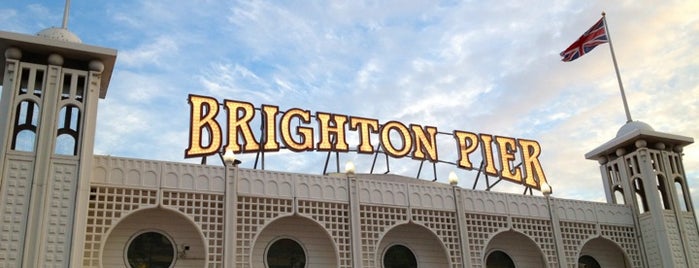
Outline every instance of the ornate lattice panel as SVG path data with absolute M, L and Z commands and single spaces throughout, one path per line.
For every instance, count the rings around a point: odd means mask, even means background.
M 24 161 L 7 159 L 4 177 L 4 186 L 0 188 L 0 192 L 2 199 L 0 205 L 1 212 L 0 225 L 0 267 L 5 268 L 18 267 L 22 252 L 24 237 L 24 227 L 26 224 L 26 217 L 28 208 L 29 188 L 31 182 L 33 161 L 29 160 Z
M 655 223 L 650 213 L 640 214 L 639 218 L 640 228 L 642 236 L 642 241 L 644 245 L 644 249 L 649 268 L 650 267 L 658 267 L 662 266 L 662 261 L 659 248 L 656 233 L 655 235 L 656 230 Z
M 687 243 L 686 247 L 690 253 L 690 266 L 699 267 L 699 234 L 695 228 L 691 228 L 696 225 L 696 221 L 693 213 L 689 212 L 683 212 L 681 216 L 684 222 L 684 226 L 690 226 L 683 231 L 687 237 Z
M 583 244 L 581 244 L 597 233 L 595 224 L 574 222 L 561 221 L 560 224 L 561 233 L 564 251 L 568 265 L 568 267 L 577 267 L 579 251 L 581 251 Z
M 558 267 L 558 264 L 554 239 L 552 235 L 553 233 L 550 220 L 533 219 L 512 217 L 513 228 L 527 235 L 534 240 L 541 249 L 548 263 L 549 267 Z
M 103 236 L 112 225 L 119 219 L 129 214 L 130 212 L 143 207 L 151 207 L 157 205 L 157 194 L 156 190 L 122 188 L 98 186 L 93 186 L 90 190 L 90 198 L 87 217 L 86 234 L 84 248 L 83 267 L 99 267 L 100 248 Z
M 349 208 L 348 204 L 331 202 L 324 202 L 300 200 L 298 206 L 299 213 L 307 215 L 323 225 L 329 233 L 337 246 L 339 258 L 339 262 L 338 267 L 352 267 L 351 247 L 350 238 Z
M 223 254 L 224 234 L 223 230 L 224 224 L 224 195 L 220 194 L 167 191 L 163 191 L 163 205 L 175 208 L 187 215 L 200 227 L 208 243 L 208 267 L 222 267 L 223 263 Z
M 75 192 L 77 180 L 77 161 L 67 161 L 72 163 L 64 163 L 54 162 L 50 185 L 49 204 L 49 209 L 47 212 L 47 233 L 45 257 L 45 263 L 51 267 L 65 267 L 69 258 L 70 250 L 70 235 L 72 231 L 73 217 L 73 212 L 75 204 Z
M 444 211 L 421 209 L 412 209 L 413 220 L 433 230 L 442 241 L 448 250 L 450 261 L 453 267 L 462 267 L 460 242 L 458 228 L 456 221 L 456 213 L 448 211 Z
M 240 196 L 238 199 L 237 215 L 236 250 L 236 267 L 251 267 L 250 257 L 253 240 L 255 236 L 266 222 L 275 218 L 281 215 L 291 213 L 293 209 L 292 204 L 292 200 L 288 199 L 281 199 L 258 197 Z
M 676 220 L 675 216 L 672 211 L 663 211 L 663 217 L 665 222 L 665 226 L 667 231 L 666 234 L 669 241 L 670 247 L 672 254 L 673 260 L 675 267 L 682 267 L 687 265 L 686 262 L 684 248 L 678 224 Z
M 486 246 L 486 242 L 489 237 L 497 232 L 498 230 L 507 228 L 507 216 L 501 216 L 478 214 L 473 214 L 467 213 L 465 225 L 467 230 L 468 242 L 472 268 L 484 267 L 482 257 L 483 252 Z
M 639 247 L 638 241 L 636 237 L 634 227 L 630 226 L 602 225 L 600 225 L 601 235 L 613 241 L 619 245 L 626 253 L 631 263 L 631 267 L 642 267 L 642 262 Z
M 382 206 L 360 205 L 360 214 L 362 263 L 362 267 L 380 267 L 375 263 L 376 255 L 376 249 L 378 245 L 380 235 L 386 231 L 386 229 L 394 225 L 399 222 L 407 222 L 407 209 L 403 208 Z

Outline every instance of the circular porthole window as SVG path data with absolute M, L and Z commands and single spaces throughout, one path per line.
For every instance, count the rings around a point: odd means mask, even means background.
M 294 240 L 287 238 L 283 238 L 273 242 L 269 247 L 266 255 L 267 267 L 272 268 L 301 268 L 305 267 L 306 259 L 306 255 L 302 246 Z
M 126 260 L 130 268 L 170 268 L 174 263 L 176 250 L 173 242 L 165 235 L 156 231 L 146 231 L 132 237 L 128 244 L 126 252 Z
M 417 268 L 417 262 L 416 258 L 414 254 L 408 247 L 401 245 L 393 245 L 386 250 L 383 257 L 383 268 Z

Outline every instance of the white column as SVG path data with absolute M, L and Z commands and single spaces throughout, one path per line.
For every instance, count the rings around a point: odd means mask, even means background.
M 0 148 L 0 187 L 2 186 L 4 169 L 3 168 L 8 147 L 10 143 L 12 123 L 13 106 L 14 98 L 15 81 L 17 80 L 19 73 L 19 60 L 22 55 L 21 51 L 17 48 L 11 47 L 5 50 L 5 72 L 3 81 L 2 94 L 0 98 L 0 113 L 6 116 L 0 116 L 0 141 L 3 145 Z
M 81 112 L 82 120 L 82 126 L 78 130 L 80 134 L 78 135 L 80 144 L 78 153 L 79 161 L 78 181 L 76 185 L 75 218 L 73 228 L 72 242 L 71 246 L 70 267 L 82 267 L 82 261 L 84 250 L 84 245 L 86 230 L 88 208 L 90 192 L 90 180 L 92 172 L 92 165 L 94 146 L 94 140 L 96 129 L 96 123 L 101 79 L 101 75 L 104 69 L 104 64 L 96 60 L 89 63 L 89 70 L 87 80 L 87 87 L 83 96 L 84 100 L 83 110 Z
M 237 208 L 237 183 L 239 175 L 239 170 L 238 165 L 240 161 L 236 160 L 232 151 L 228 150 L 224 154 L 220 154 L 220 156 L 224 166 L 225 187 L 224 196 L 224 231 L 223 240 L 223 267 L 236 267 L 236 257 L 237 251 L 236 240 L 237 224 L 236 220 Z
M 360 212 L 359 199 L 356 179 L 353 168 L 352 171 L 347 173 L 347 186 L 349 207 L 351 244 L 352 252 L 352 267 L 357 268 L 362 267 L 361 236 Z
M 55 130 L 57 110 L 57 104 L 60 93 L 63 58 L 59 55 L 55 54 L 51 54 L 48 59 L 49 63 L 47 67 L 45 85 L 42 91 L 42 101 L 40 109 L 40 115 L 39 124 L 36 137 L 37 140 L 33 179 L 31 186 L 31 192 L 27 225 L 27 230 L 25 236 L 25 241 L 32 241 L 24 245 L 23 263 L 22 267 L 31 268 L 44 266 L 42 262 L 44 259 L 43 252 L 46 242 L 46 228 L 49 223 L 46 222 L 46 218 L 48 203 L 47 195 L 50 188 L 51 168 L 51 159 L 55 142 Z
M 458 186 L 454 185 L 452 187 L 455 204 L 455 208 L 457 228 L 459 232 L 460 243 L 462 259 L 462 267 L 470 267 L 472 266 L 471 262 L 469 245 L 467 233 L 467 229 L 465 224 L 466 220 L 464 215 L 463 200 L 461 196 L 461 190 Z

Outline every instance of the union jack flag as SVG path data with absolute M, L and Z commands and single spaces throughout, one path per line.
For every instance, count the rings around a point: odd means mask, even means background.
M 574 42 L 566 49 L 559 54 L 564 62 L 572 61 L 590 52 L 592 49 L 601 44 L 609 42 L 609 40 L 606 31 L 605 23 L 603 18 L 602 18 L 597 22 L 578 39 Z

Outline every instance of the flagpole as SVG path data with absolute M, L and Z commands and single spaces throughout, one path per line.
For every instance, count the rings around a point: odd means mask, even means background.
M 625 93 L 618 66 L 614 51 L 610 34 L 607 24 L 606 19 L 606 13 L 602 12 L 605 29 L 609 43 L 609 46 L 614 65 L 615 70 L 618 82 L 625 111 L 627 120 L 627 123 L 632 122 L 632 118 L 630 112 L 625 94 Z

